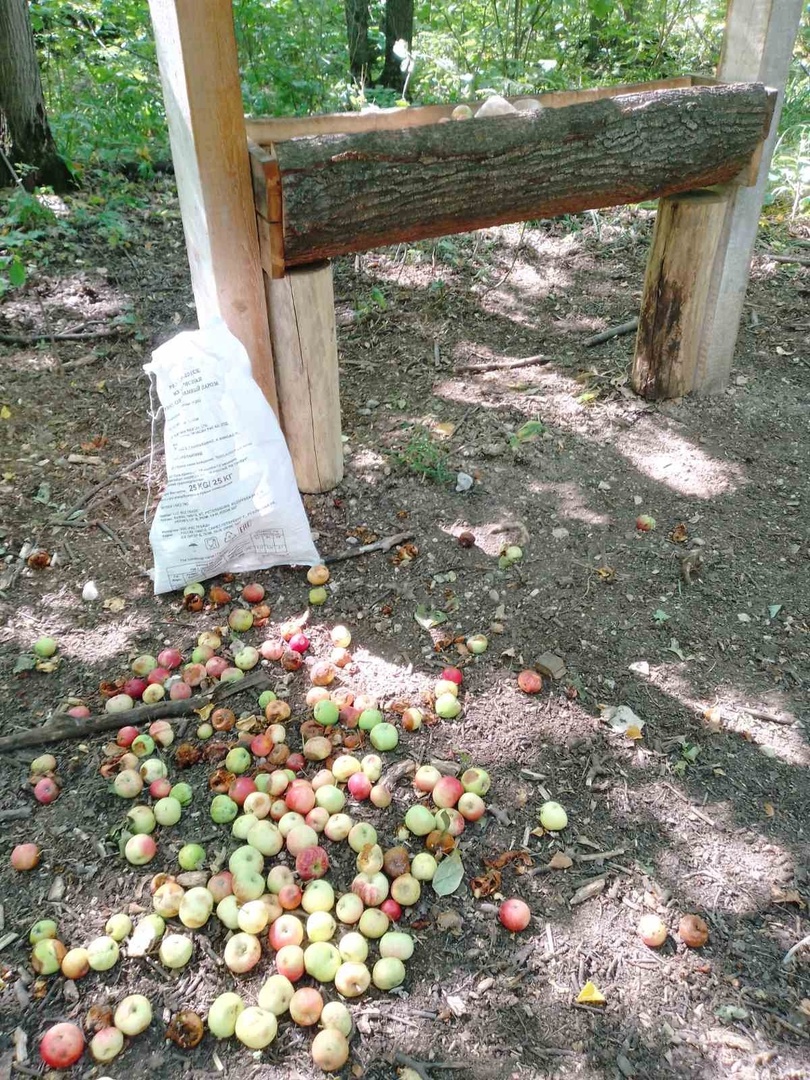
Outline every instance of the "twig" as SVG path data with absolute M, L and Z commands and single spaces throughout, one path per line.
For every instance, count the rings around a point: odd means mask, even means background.
M 750 716 L 755 719 L 788 726 L 795 723 L 795 717 L 776 714 L 768 711 L 763 710 L 740 705 L 726 707 L 730 710 L 735 710 Z
M 430 1070 L 457 1070 L 468 1069 L 468 1064 L 430 1061 L 420 1061 L 401 1051 L 394 1051 L 394 1062 L 403 1066 L 413 1069 L 422 1080 L 433 1080 L 430 1074 Z
M 549 364 L 552 358 L 541 354 L 536 355 L 504 362 L 496 362 L 481 364 L 467 364 L 455 368 L 453 373 L 460 373 L 467 372 L 472 373 L 503 370 L 508 370 L 531 366 Z
M 616 337 L 630 334 L 638 329 L 638 316 L 626 322 L 618 325 L 601 332 L 587 339 L 583 343 L 584 347 L 589 348 L 597 345 Z
M 115 336 L 132 336 L 132 331 L 128 328 L 121 327 L 81 333 L 75 332 L 40 333 L 32 335 L 0 335 L 0 343 L 15 345 L 33 345 L 43 341 L 78 341 L 91 340 Z
M 118 546 L 122 553 L 126 555 L 130 550 L 128 545 L 108 526 L 104 523 L 98 520 L 93 523 Z
M 258 671 L 234 683 L 219 684 L 202 694 L 189 698 L 142 706 L 114 714 L 105 714 L 81 723 L 66 714 L 55 714 L 46 725 L 0 738 L 0 753 L 11 751 L 21 748 L 61 741 L 112 730 L 125 725 L 140 725 L 156 719 L 170 719 L 189 715 L 213 700 L 217 701 L 252 688 L 270 686 L 270 679 L 265 671 Z
M 147 453 L 121 467 L 114 473 L 89 489 L 76 503 L 63 513 L 60 519 L 55 519 L 49 524 L 63 524 L 68 523 L 73 514 L 86 506 L 98 492 L 102 490 L 134 468 L 150 460 L 151 453 Z M 155 455 L 163 452 L 164 446 L 155 446 Z
M 795 955 L 804 947 L 810 945 L 810 935 L 807 935 L 791 947 L 785 955 L 782 961 L 783 966 L 789 966 L 790 963 Z
M 403 532 L 379 540 L 372 543 L 348 549 L 336 555 L 325 557 L 324 563 L 329 564 L 376 552 L 388 552 L 393 547 L 403 543 L 413 538 L 413 532 Z
M 780 263 L 793 264 L 793 263 L 805 266 L 810 266 L 810 257 L 794 255 L 787 255 L 777 254 L 767 250 L 760 253 L 765 257 L 773 261 Z
M 14 807 L 0 811 L 0 822 L 19 820 L 25 819 L 31 816 L 32 812 L 32 807 L 27 806 Z
M 702 820 L 713 828 L 716 828 L 716 824 L 711 818 L 696 807 L 694 805 L 689 798 L 672 785 L 667 782 L 662 782 L 662 786 L 671 792 L 688 805 L 693 814 Z
M 581 862 L 598 861 L 614 857 L 625 853 L 625 848 L 609 850 L 590 854 L 576 856 L 576 861 Z

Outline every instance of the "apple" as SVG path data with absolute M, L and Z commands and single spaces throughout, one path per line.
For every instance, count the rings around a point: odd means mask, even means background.
M 275 961 L 278 973 L 283 975 L 291 981 L 295 982 L 302 977 L 305 967 L 303 950 L 300 945 L 284 945 L 276 954 Z
M 209 1030 L 214 1037 L 220 1039 L 230 1038 L 234 1033 L 236 1022 L 238 1017 L 245 1007 L 243 1000 L 236 994 L 232 992 L 225 992 L 217 997 L 212 1003 L 207 1016 L 207 1023 Z
M 388 752 L 394 750 L 398 744 L 399 740 L 399 736 L 396 728 L 393 724 L 387 723 L 382 723 L 375 726 L 370 733 L 370 740 L 373 746 L 378 750 L 382 752 Z
M 361 934 L 367 938 L 375 939 L 379 938 L 389 930 L 390 922 L 389 918 L 380 908 L 367 908 L 362 914 L 358 923 L 358 929 Z
M 347 838 L 353 826 L 352 820 L 346 813 L 338 813 L 330 816 L 323 830 L 327 838 L 335 842 L 339 842 Z
M 344 754 L 336 757 L 332 765 L 331 770 L 336 780 L 340 783 L 344 783 L 354 774 L 360 772 L 362 768 L 361 763 L 357 758 L 351 755 Z
M 395 957 L 384 957 L 376 962 L 372 971 L 372 981 L 378 989 L 386 991 L 398 986 L 404 982 L 406 972 L 403 962 Z
M 271 820 L 264 819 L 254 822 L 250 827 L 246 835 L 248 849 L 256 851 L 260 856 L 272 857 L 279 853 L 284 845 L 284 838 L 280 830 Z
M 292 870 L 281 864 L 272 867 L 267 877 L 267 887 L 270 892 L 277 895 L 283 886 L 294 882 L 294 878 Z
M 390 791 L 384 783 L 374 784 L 370 792 L 369 797 L 373 805 L 379 808 L 386 808 L 392 803 L 392 795 Z
M 334 934 L 337 926 L 336 921 L 329 912 L 317 911 L 309 915 L 306 924 L 306 936 L 311 943 L 330 941 Z
M 230 750 L 225 759 L 224 766 L 230 772 L 237 774 L 245 773 L 250 767 L 252 763 L 251 755 L 247 748 L 242 746 L 237 746 Z
M 408 830 L 416 836 L 425 836 L 436 828 L 436 822 L 434 816 L 427 807 L 420 804 L 415 804 L 409 808 L 405 816 L 405 825 Z
M 251 646 L 244 646 L 234 657 L 234 663 L 236 667 L 243 671 L 248 671 L 255 667 L 259 662 L 260 658 L 260 654 L 257 649 Z
M 367 822 L 360 822 L 353 826 L 348 835 L 348 841 L 349 845 L 355 853 L 359 853 L 364 847 L 376 844 L 378 838 L 376 829 Z
M 180 802 L 182 807 L 189 805 L 193 797 L 193 792 L 191 786 L 185 782 L 180 782 L 173 785 L 170 792 L 171 797 L 175 798 Z
M 435 699 L 434 708 L 436 713 L 440 718 L 447 719 L 453 719 L 461 713 L 462 707 L 456 696 L 451 693 L 444 693 Z
M 414 858 L 411 867 L 411 872 L 413 876 L 418 881 L 431 881 L 435 874 L 438 865 L 434 856 L 428 852 L 420 852 Z
M 56 1069 L 66 1069 L 78 1062 L 84 1052 L 85 1044 L 84 1036 L 80 1028 L 75 1024 L 64 1022 L 56 1024 L 47 1030 L 41 1039 L 39 1049 L 42 1060 L 48 1067 Z
M 231 930 L 237 930 L 239 927 L 238 915 L 239 909 L 239 903 L 233 894 L 229 894 L 221 899 L 217 904 L 216 911 L 217 917 L 222 924 Z
M 216 904 L 233 893 L 232 882 L 233 878 L 231 872 L 226 870 L 212 876 L 208 881 L 206 887 L 211 894 Z
M 657 948 L 665 943 L 668 932 L 666 926 L 657 914 L 649 913 L 642 916 L 638 924 L 637 933 L 646 946 L 653 948 Z
M 239 929 L 244 932 L 251 935 L 259 935 L 266 927 L 269 920 L 269 909 L 261 899 L 251 901 L 248 901 L 239 908 L 237 918 Z
M 227 660 L 221 656 L 213 655 L 205 663 L 206 675 L 214 679 L 220 679 L 222 675 L 229 667 Z
M 177 856 L 180 867 L 186 871 L 192 871 L 199 870 L 204 864 L 206 857 L 205 849 L 201 845 L 194 843 L 187 843 L 182 846 L 179 851 Z
M 127 694 L 121 693 L 108 698 L 105 704 L 105 711 L 110 714 L 115 714 L 131 710 L 134 706 L 134 700 Z
M 305 971 L 319 982 L 324 983 L 333 981 L 335 974 L 341 963 L 340 953 L 329 941 L 317 941 L 309 945 L 304 951 Z
M 23 843 L 15 846 L 11 853 L 10 860 L 12 868 L 18 871 L 27 871 L 33 869 L 38 865 L 40 858 L 40 850 L 36 844 L 32 843 Z
M 433 691 L 434 697 L 437 698 L 445 694 L 450 694 L 454 697 L 458 697 L 458 685 L 454 681 L 441 679 L 434 684 Z
M 224 952 L 225 965 L 234 973 L 243 973 L 252 969 L 259 961 L 261 957 L 261 945 L 258 938 L 252 934 L 241 932 L 237 932 L 227 941 Z
M 124 848 L 124 854 L 127 861 L 133 865 L 144 865 L 153 859 L 157 851 L 157 846 L 153 838 L 147 834 L 137 834 L 130 837 L 127 841 Z
M 316 879 L 308 883 L 303 893 L 300 906 L 309 914 L 331 911 L 335 904 L 334 889 L 328 881 Z
M 213 896 L 205 887 L 193 887 L 186 892 L 181 901 L 178 916 L 183 925 L 190 929 L 197 929 L 206 924 L 212 913 L 214 904 Z
M 125 1035 L 132 1037 L 141 1033 L 148 1027 L 152 1019 L 152 1008 L 148 999 L 143 994 L 132 994 L 124 998 L 115 1009 L 114 1018 L 114 1026 Z
M 171 795 L 167 795 L 160 798 L 155 804 L 153 810 L 154 817 L 158 824 L 165 827 L 171 826 L 177 824 L 182 814 L 182 807 L 179 801 Z
M 49 804 L 57 799 L 60 793 L 60 789 L 52 777 L 46 776 L 38 780 L 34 788 L 33 793 L 36 800 L 43 805 Z
M 457 805 L 459 811 L 466 821 L 477 821 L 483 816 L 486 810 L 485 804 L 482 798 L 472 792 L 464 792 L 459 799 Z
M 316 762 L 323 761 L 330 757 L 332 750 L 332 744 L 329 738 L 317 736 L 308 739 L 304 744 L 303 749 L 303 756 L 306 761 L 311 761 Z
M 553 801 L 548 801 L 543 803 L 540 809 L 539 816 L 540 823 L 544 829 L 554 832 L 561 831 L 567 827 L 568 821 L 567 814 L 563 807 L 557 802 Z
M 157 824 L 155 815 L 150 807 L 143 805 L 135 805 L 127 812 L 128 826 L 129 830 L 135 834 L 147 834 L 153 832 Z
M 289 1003 L 289 1010 L 291 1017 L 295 1023 L 301 1026 L 314 1026 L 318 1021 L 323 1009 L 323 999 L 318 990 L 308 987 L 302 987 L 295 991 Z
M 401 718 L 402 726 L 405 731 L 412 732 L 420 729 L 423 722 L 423 713 L 419 708 L 413 707 L 409 707 L 404 710 Z
M 133 925 L 132 921 L 129 915 L 125 913 L 116 913 L 110 917 L 105 925 L 105 933 L 118 942 L 120 942 L 130 935 L 132 931 Z
M 335 987 L 344 998 L 353 998 L 361 996 L 367 990 L 371 980 L 370 972 L 364 963 L 348 961 L 341 964 L 335 973 L 334 978 Z
M 636 520 L 636 529 L 643 532 L 655 530 L 656 526 L 656 520 L 650 516 L 645 514 L 643 515 L 639 515 Z
M 285 650 L 283 642 L 267 639 L 258 647 L 263 659 L 274 661 L 280 660 Z
M 357 856 L 356 863 L 356 869 L 360 872 L 371 874 L 376 873 L 383 869 L 384 861 L 384 857 L 381 847 L 377 844 L 368 844 L 361 849 Z
M 207 677 L 207 672 L 205 666 L 205 662 L 214 654 L 208 653 L 203 660 L 204 651 L 200 649 L 195 649 L 192 655 L 193 662 L 188 664 L 183 668 L 182 675 L 183 681 L 191 687 L 195 688 L 201 685 Z
M 242 806 L 249 795 L 256 792 L 256 785 L 252 778 L 240 774 L 230 785 L 228 791 L 229 796 L 238 806 Z
M 284 975 L 274 974 L 267 979 L 260 989 L 258 994 L 257 1003 L 260 1008 L 270 1012 L 277 1017 L 288 1011 L 290 1003 L 295 992 L 294 986 Z
M 138 770 L 145 784 L 150 786 L 153 781 L 165 778 L 167 774 L 167 768 L 165 763 L 157 758 L 148 758 L 141 763 Z
M 300 945 L 304 938 L 304 929 L 300 920 L 293 915 L 285 914 L 276 919 L 270 928 L 268 939 L 270 947 L 277 951 L 289 945 Z
M 361 933 L 357 931 L 351 931 L 343 935 L 337 945 L 338 951 L 341 958 L 344 962 L 359 963 L 364 963 L 368 955 L 368 942 L 365 936 Z
M 347 893 L 339 898 L 335 907 L 335 913 L 340 922 L 349 925 L 354 925 L 359 921 L 364 909 L 364 905 L 360 896 L 354 893 Z
M 284 838 L 286 840 L 291 831 L 301 825 L 305 825 L 305 821 L 304 817 L 296 812 L 287 810 L 278 821 L 278 827 Z M 317 834 L 315 834 L 316 838 L 312 843 L 317 843 Z M 284 803 L 285 808 L 287 803 Z M 309 846 L 308 844 L 303 846 Z
M 303 882 L 325 876 L 329 869 L 329 858 L 327 853 L 321 846 L 306 847 L 296 855 L 296 871 Z
M 464 794 L 464 789 L 462 784 L 459 780 L 452 776 L 442 776 L 435 785 L 432 791 L 432 796 L 434 804 L 440 808 L 446 808 L 455 807 L 458 802 L 460 797 Z
M 106 971 L 113 967 L 119 958 L 120 952 L 118 944 L 110 935 L 103 935 L 92 940 L 87 946 L 87 957 L 90 968 L 95 971 Z
M 63 943 L 55 938 L 40 938 L 34 945 L 31 956 L 31 966 L 36 973 L 42 975 L 52 975 L 59 971 L 67 951 Z
M 241 1011 L 236 1018 L 234 1032 L 238 1040 L 251 1049 L 263 1049 L 272 1043 L 277 1034 L 278 1027 L 276 1018 L 273 1013 L 255 1006 L 249 1006 Z
M 244 868 L 238 872 L 234 873 L 232 882 L 233 894 L 239 904 L 260 898 L 264 892 L 265 886 L 265 881 L 262 873 L 248 868 Z
M 34 759 L 29 766 L 30 772 L 32 776 L 39 776 L 55 772 L 57 765 L 56 758 L 50 754 L 43 754 Z
M 394 879 L 391 884 L 390 890 L 392 898 L 403 907 L 412 907 L 417 903 L 421 894 L 421 886 L 419 881 L 411 874 L 405 874 Z
M 178 934 L 167 934 L 162 938 L 159 950 L 159 958 L 164 965 L 171 969 L 178 969 L 184 967 L 190 959 L 193 951 L 193 943 L 191 938 Z
M 247 632 L 253 626 L 254 618 L 251 612 L 243 608 L 233 608 L 228 615 L 228 624 L 230 628 L 238 634 Z
M 270 797 L 267 793 L 257 790 L 252 790 L 246 797 L 243 804 L 243 809 L 246 814 L 250 814 L 256 819 L 261 820 L 267 818 L 269 814 L 272 801 Z
M 159 777 L 150 782 L 148 789 L 150 796 L 157 800 L 164 798 L 169 796 L 171 789 L 171 783 L 167 777 Z
M 305 822 L 308 826 L 314 829 L 318 833 L 322 833 L 330 816 L 329 812 L 322 807 L 316 806 L 306 815 Z
M 352 1029 L 352 1023 L 351 1014 L 346 1006 L 338 1001 L 330 1001 L 325 1004 L 321 1013 L 320 1022 L 322 1028 L 340 1031 L 347 1039 Z
M 389 896 L 380 906 L 380 910 L 392 921 L 397 922 L 402 918 L 402 906 Z
M 218 824 L 230 823 L 237 816 L 239 809 L 236 803 L 225 794 L 218 794 L 213 798 L 210 808 L 210 815 L 213 821 Z
M 228 867 L 232 875 L 236 876 L 245 870 L 251 870 L 256 873 L 262 873 L 264 868 L 264 857 L 257 849 L 249 845 L 242 845 L 233 852 L 229 859 Z
M 525 669 L 518 673 L 517 680 L 520 690 L 527 694 L 532 695 L 539 693 L 542 689 L 542 678 L 536 671 L 529 669 Z
M 285 792 L 285 802 L 289 810 L 296 812 L 304 816 L 316 805 L 316 794 L 309 782 L 305 780 L 295 780 Z
M 404 961 L 410 959 L 413 954 L 415 946 L 413 938 L 407 933 L 396 931 L 391 931 L 386 933 L 380 938 L 379 945 L 380 956 L 383 958 L 394 957 Z
M 418 791 L 426 793 L 432 792 L 437 783 L 441 780 L 442 776 L 438 769 L 431 765 L 422 765 L 416 772 L 413 782 L 414 786 Z
M 304 851 L 318 846 L 318 834 L 309 826 L 302 824 L 294 827 L 286 836 L 286 847 L 290 854 L 296 857 Z M 283 827 L 280 823 L 279 829 L 283 831 Z M 327 868 L 328 866 L 328 856 L 327 858 Z
M 114 1059 L 122 1051 L 124 1044 L 124 1034 L 116 1027 L 106 1027 L 96 1032 L 90 1042 L 89 1047 L 90 1053 L 94 1061 L 98 1063 L 106 1063 Z
M 88 973 L 90 969 L 88 954 L 86 949 L 80 947 L 68 950 L 62 960 L 61 967 L 62 974 L 68 979 L 75 980 L 83 977 Z
M 488 647 L 488 640 L 486 636 L 480 633 L 469 637 L 466 641 L 466 648 L 474 655 L 480 655 L 484 653 Z
M 29 943 L 33 946 L 39 941 L 45 939 L 52 939 L 56 938 L 58 929 L 57 924 L 54 920 L 48 919 L 43 919 L 36 922 L 32 927 L 29 933 Z
M 351 887 L 351 891 L 357 894 L 367 907 L 378 907 L 388 896 L 389 889 L 388 880 L 383 873 L 368 874 L 360 873 L 354 877 Z
M 282 887 L 277 896 L 278 902 L 283 910 L 292 911 L 299 907 L 302 897 L 302 891 L 297 882 L 293 882 Z
M 500 906 L 498 912 L 499 920 L 506 929 L 515 932 L 522 931 L 529 925 L 531 918 L 531 911 L 525 902 L 517 898 L 511 898 L 504 901 Z
M 127 945 L 127 952 L 130 957 L 145 956 L 163 936 L 165 929 L 165 920 L 156 913 L 152 913 L 139 920 Z
M 152 896 L 153 909 L 164 919 L 173 918 L 178 915 L 185 891 L 175 880 L 169 880 L 160 885 Z

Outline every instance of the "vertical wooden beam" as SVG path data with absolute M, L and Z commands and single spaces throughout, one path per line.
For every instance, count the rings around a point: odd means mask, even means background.
M 163 89 L 180 204 L 199 324 L 220 316 L 245 346 L 251 359 L 254 377 L 273 408 L 277 409 L 273 359 L 261 265 L 241 93 L 231 0 L 149 0 Z
M 732 364 L 749 274 L 751 257 L 780 116 L 785 86 L 804 0 L 728 0 L 724 46 L 717 77 L 723 81 L 759 81 L 779 90 L 769 135 L 763 147 L 755 184 L 728 188 L 716 204 L 686 209 L 681 201 L 670 207 L 661 201 L 645 285 L 631 379 L 635 391 L 647 398 L 673 397 L 692 392 L 704 395 L 720 392 L 726 385 Z M 672 305 L 673 296 L 688 297 L 686 310 L 678 312 Z
M 328 491 L 339 483 L 343 476 L 343 456 L 334 298 L 331 264 L 325 263 L 293 269 L 280 279 L 265 275 L 272 340 L 275 358 L 280 419 L 291 455 L 300 491 L 315 493 Z

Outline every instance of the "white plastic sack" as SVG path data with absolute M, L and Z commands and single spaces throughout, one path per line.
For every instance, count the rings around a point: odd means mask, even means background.
M 224 572 L 241 572 L 284 564 L 312 565 L 320 562 L 295 480 L 289 452 L 275 416 L 251 374 L 248 353 L 221 320 L 204 330 L 181 333 L 157 349 L 143 370 L 156 378 L 157 392 L 164 411 L 167 484 L 150 531 L 155 566 L 152 573 L 156 593 L 171 591 Z

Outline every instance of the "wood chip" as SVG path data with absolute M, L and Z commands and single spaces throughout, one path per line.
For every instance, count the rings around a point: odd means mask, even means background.
M 556 654 L 549 652 L 545 652 L 536 660 L 534 665 L 540 674 L 555 680 L 563 678 L 567 670 L 563 658 Z
M 0 952 L 19 938 L 19 934 L 12 932 L 7 932 L 0 940 Z
M 25 1032 L 18 1026 L 14 1032 L 12 1038 L 15 1050 L 15 1062 L 22 1063 L 28 1059 L 28 1038 Z
M 606 883 L 606 877 L 603 876 L 592 880 L 578 889 L 569 901 L 569 905 L 573 907 L 599 895 L 604 890 Z
M 47 898 L 49 902 L 58 902 L 62 900 L 65 894 L 66 888 L 64 879 L 61 875 L 57 875 L 53 880 L 49 889 Z

